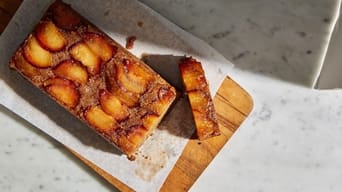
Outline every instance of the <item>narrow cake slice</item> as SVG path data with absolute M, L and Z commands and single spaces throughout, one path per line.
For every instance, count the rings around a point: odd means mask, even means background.
M 220 135 L 220 131 L 218 125 L 213 103 L 209 90 L 209 87 L 207 82 L 205 76 L 201 63 L 190 57 L 182 59 L 179 65 L 184 87 L 189 99 L 190 104 L 192 109 L 194 119 L 196 126 L 197 135 L 200 140 L 203 140 L 211 137 Z
M 67 110 L 90 126 L 95 131 L 130 157 L 138 149 L 157 126 L 176 97 L 176 90 L 148 66 L 81 16 L 68 5 L 59 0 L 52 4 L 36 27 L 14 54 L 10 62 L 10 66 L 60 104 Z

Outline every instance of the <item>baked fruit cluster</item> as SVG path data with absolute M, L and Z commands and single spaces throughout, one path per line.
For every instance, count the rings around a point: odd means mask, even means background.
M 72 9 L 69 5 L 57 0 L 49 8 L 34 30 L 17 50 L 10 61 L 10 67 L 17 71 L 38 88 L 42 90 L 72 114 L 86 123 L 99 134 L 119 149 L 129 157 L 131 156 L 155 129 L 176 97 L 176 89 L 167 82 L 149 67 L 125 49 Z M 215 114 L 213 103 L 201 63 L 190 57 L 182 59 L 179 66 L 184 85 L 190 102 L 196 126 L 198 138 L 203 140 L 220 134 Z
M 209 91 L 209 87 L 207 82 L 205 76 L 201 63 L 190 57 L 182 59 L 179 65 L 184 87 L 189 99 L 190 105 L 192 109 L 193 116 L 196 126 L 197 135 L 200 140 L 203 140 L 211 137 L 220 135 L 220 132 L 212 99 Z
M 124 153 L 130 157 L 152 132 L 158 124 L 176 97 L 176 92 L 174 88 L 149 67 L 130 53 L 116 42 L 107 36 L 92 24 L 77 13 L 68 5 L 60 1 L 55 1 L 48 9 L 46 13 L 33 31 L 15 53 L 10 62 L 10 67 L 17 71 L 39 88 L 44 91 L 67 110 L 77 117 L 85 122 L 99 134 L 116 146 Z

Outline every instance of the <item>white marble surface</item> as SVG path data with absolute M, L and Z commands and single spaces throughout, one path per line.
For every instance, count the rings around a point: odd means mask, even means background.
M 315 78 L 318 72 L 318 67 L 321 63 L 322 55 L 331 32 L 331 28 L 334 20 L 336 20 L 335 14 L 339 0 L 260 0 L 256 1 L 250 0 L 215 0 L 211 1 L 201 0 L 165 0 L 156 2 L 155 0 L 141 0 L 145 3 L 169 19 L 183 28 L 204 40 L 215 48 L 228 59 L 234 63 L 240 69 L 268 76 L 303 85 L 311 85 Z
M 295 84 L 308 84 L 322 54 L 329 32 L 329 28 L 337 0 L 322 0 L 312 1 L 294 0 L 284 1 L 276 0 L 244 1 L 167 0 L 160 1 L 144 0 L 142 1 L 183 28 L 206 41 L 238 66 L 228 74 L 252 95 L 255 105 L 251 115 L 240 128 L 195 184 L 191 191 L 254 191 L 258 192 L 289 191 L 342 191 L 342 138 L 342 101 L 342 90 L 320 91 L 314 90 Z M 67 152 L 59 145 L 33 127 L 17 118 L 5 109 L 0 108 L 0 191 L 110 191 L 115 190 Z M 303 70 L 307 70 L 309 75 L 301 76 Z

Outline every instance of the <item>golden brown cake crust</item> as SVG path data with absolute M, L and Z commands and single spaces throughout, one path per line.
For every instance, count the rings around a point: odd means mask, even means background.
M 99 134 L 126 154 L 131 156 L 156 127 L 167 110 L 176 97 L 176 93 L 174 88 L 149 67 L 125 49 L 72 9 L 69 5 L 57 0 L 49 8 L 34 30 L 17 50 L 10 61 L 10 67 L 21 73 L 24 77 L 46 93 L 75 116 L 85 122 Z
M 204 72 L 201 63 L 190 57 L 182 59 L 179 65 L 181 75 L 186 93 L 187 93 L 192 110 L 193 115 L 196 126 L 197 135 L 200 140 L 203 140 L 211 137 L 220 135 L 220 132 L 212 99 L 209 90 L 209 86 L 206 80 Z

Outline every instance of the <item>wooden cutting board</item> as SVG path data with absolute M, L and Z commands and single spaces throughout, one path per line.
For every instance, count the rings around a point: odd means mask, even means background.
M 190 138 L 182 154 L 161 188 L 161 191 L 188 191 L 192 185 L 221 149 L 246 118 L 252 109 L 253 105 L 253 101 L 249 94 L 230 78 L 226 77 L 214 98 L 214 102 L 221 130 L 223 134 L 220 136 L 201 142 L 194 138 Z M 3 31 L 17 9 L 23 0 L 0 0 L 0 33 Z M 122 191 L 133 191 L 130 187 L 124 184 L 92 163 L 75 152 L 69 149 L 69 150 L 86 164 L 113 185 Z
M 188 191 L 200 175 L 218 153 L 225 144 L 246 118 L 252 109 L 253 105 L 253 101 L 249 94 L 238 85 L 238 84 L 228 77 L 226 77 L 214 98 L 214 103 L 219 122 L 220 129 L 223 134 L 219 136 L 201 142 L 191 137 L 172 171 L 168 176 L 161 189 L 161 191 Z M 108 181 L 122 191 L 133 191 L 132 189 L 96 166 L 75 152 L 71 151 L 74 154 Z

